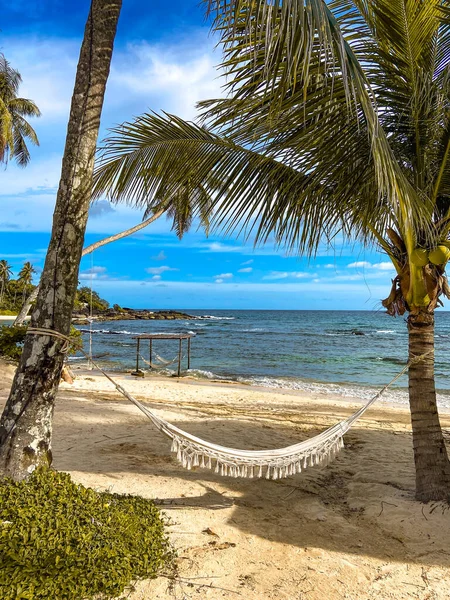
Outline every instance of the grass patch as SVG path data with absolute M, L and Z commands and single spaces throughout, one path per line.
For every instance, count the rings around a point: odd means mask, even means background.
M 56 472 L 46 468 L 39 468 L 26 481 L 16 482 L 7 479 L 0 482 L 0 599 L 5 600 L 81 600 L 95 598 L 111 598 L 119 596 L 132 581 L 141 578 L 153 578 L 172 561 L 174 554 L 169 544 L 159 512 L 152 501 L 139 497 L 100 493 L 73 482 L 68 474 Z

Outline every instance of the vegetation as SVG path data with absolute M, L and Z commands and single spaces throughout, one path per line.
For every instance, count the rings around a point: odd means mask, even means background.
M 0 356 L 15 360 L 19 359 L 22 353 L 24 343 L 28 325 L 13 325 L 9 326 L 0 326 Z M 70 337 L 77 343 L 78 347 L 82 347 L 82 335 L 80 330 L 72 326 L 70 333 Z M 75 354 L 76 350 L 75 345 L 69 352 L 69 354 Z
M 69 475 L 42 468 L 35 471 L 28 480 L 17 483 L 7 479 L 0 483 L 0 595 L 3 600 L 30 599 L 36 600 L 59 599 L 73 600 L 118 597 L 134 579 L 155 577 L 171 561 L 173 554 L 164 531 L 164 524 L 153 502 L 144 498 L 97 492 L 72 482 Z
M 340 236 L 378 247 L 388 255 L 397 272 L 391 293 L 383 303 L 391 315 L 408 313 L 409 358 L 424 357 L 408 369 L 417 495 L 422 501 L 450 497 L 450 468 L 437 411 L 434 378 L 434 311 L 444 295 L 450 297 L 445 271 L 450 232 L 450 4 L 441 0 L 302 0 L 229 0 L 225 2 L 209 1 L 223 48 L 228 97 L 201 102 L 201 123 L 189 123 L 175 116 L 147 114 L 117 128 L 105 142 L 96 175 L 97 193 L 107 192 L 112 199 L 157 207 L 160 192 L 174 192 L 184 185 L 191 191 L 202 188 L 211 201 L 210 211 L 214 226 L 229 234 L 243 232 L 260 243 L 272 238 L 289 249 L 313 255 L 322 241 Z
M 17 279 L 12 279 L 13 272 L 10 264 L 5 260 L 0 260 L 0 314 L 17 314 L 24 302 L 26 298 L 34 288 L 32 281 L 33 276 L 36 272 L 32 264 L 28 261 L 24 263 L 18 275 Z
M 22 267 L 16 280 L 11 278 L 13 273 L 11 265 L 5 260 L 0 260 L 0 315 L 17 315 L 21 309 L 26 299 L 36 288 L 32 283 L 32 278 L 36 271 L 30 262 L 25 262 Z M 91 291 L 89 287 L 83 286 L 76 291 L 74 306 L 74 310 L 81 310 L 91 306 Z M 109 308 L 109 304 L 107 300 L 101 298 L 98 292 L 92 290 L 92 307 L 95 312 L 100 312 Z
M 39 145 L 36 133 L 26 119 L 30 117 L 40 117 L 40 112 L 33 100 L 17 97 L 20 84 L 22 80 L 20 73 L 11 67 L 4 55 L 0 53 L 0 162 L 6 162 L 13 157 L 20 166 L 26 166 L 30 160 L 30 156 L 26 141 L 28 139 L 33 145 Z
M 21 356 L 23 344 L 25 339 L 27 327 L 23 325 L 21 326 L 0 326 L 0 356 L 9 358 L 17 361 Z
M 92 304 L 92 310 L 96 312 L 99 311 L 103 311 L 109 308 L 109 302 L 101 298 L 97 291 L 92 290 L 88 287 L 84 286 L 77 290 L 75 299 L 74 308 L 75 310 L 85 308 L 90 308 Z

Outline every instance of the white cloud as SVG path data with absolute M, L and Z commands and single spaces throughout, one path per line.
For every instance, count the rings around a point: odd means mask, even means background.
M 152 256 L 151 259 L 154 260 L 160 261 L 162 260 L 166 260 L 167 257 L 164 251 L 163 250 L 159 252 L 158 255 Z
M 145 269 L 146 272 L 153 275 L 160 275 L 165 272 L 170 271 L 175 271 L 179 269 L 168 267 L 170 266 L 163 265 L 165 266 L 155 267 L 150 267 Z
M 233 274 L 231 273 L 225 273 L 217 275 L 216 275 L 213 277 L 220 279 L 229 279 L 233 277 Z
M 120 279 L 115 277 L 110 277 L 107 273 L 107 268 L 103 266 L 95 266 L 80 272 L 79 273 L 78 277 L 80 281 L 101 280 L 110 279 L 115 280 Z
M 220 284 L 224 282 L 224 279 L 220 278 L 216 279 L 215 282 L 216 284 Z
M 324 268 L 329 269 L 336 268 L 336 265 L 334 264 L 329 263 L 329 264 L 324 265 Z
M 209 244 L 208 244 L 206 249 L 203 251 L 208 252 L 241 252 L 245 249 L 244 248 L 240 246 L 232 246 L 224 244 L 220 242 L 214 242 Z
M 316 276 L 315 274 L 306 272 L 291 272 L 283 271 L 285 272 L 277 271 L 273 271 L 267 275 L 262 278 L 265 280 L 276 280 L 285 279 L 290 277 L 300 279 L 307 278 Z
M 161 280 L 161 276 L 159 275 L 154 275 L 152 278 L 153 281 L 157 281 Z
M 89 217 L 96 218 L 103 217 L 104 215 L 116 212 L 116 209 L 112 206 L 110 202 L 106 200 L 99 200 L 94 203 L 91 207 L 89 211 Z
M 348 268 L 371 268 L 372 266 L 373 265 L 369 262 L 365 261 L 357 261 L 347 265 Z
M 363 261 L 358 261 L 350 264 L 346 268 L 352 268 L 367 269 L 372 271 L 393 271 L 394 267 L 392 263 L 387 261 L 385 262 L 381 262 L 373 264 L 371 262 Z
M 160 98 L 159 105 L 152 102 L 155 110 L 165 109 L 187 119 L 193 119 L 197 114 L 195 104 L 202 99 L 223 96 L 221 89 L 223 83 L 214 65 L 219 61 L 213 55 L 214 41 L 210 38 L 193 35 L 188 44 L 180 42 L 170 45 L 141 43 L 128 45 L 125 50 L 115 53 L 113 60 L 109 86 L 108 100 L 112 102 L 117 95 L 121 98 L 126 94 L 143 98 L 148 106 L 149 98 Z
M 273 279 L 273 280 L 284 279 L 288 277 L 290 273 L 286 272 L 277 272 L 273 271 L 267 275 L 263 277 L 264 280 Z
M 245 268 L 239 269 L 238 272 L 241 273 L 249 273 L 253 271 L 252 267 L 247 267 Z
M 241 263 L 242 266 L 249 265 L 253 263 L 254 261 L 255 260 L 251 259 L 249 260 L 248 260 L 244 262 Z
M 394 267 L 392 263 L 388 261 L 387 262 L 383 262 L 377 263 L 372 265 L 372 268 L 383 271 L 390 271 L 394 270 Z
M 84 274 L 101 274 L 106 272 L 107 271 L 106 267 L 100 266 L 94 266 L 90 268 L 83 271 Z

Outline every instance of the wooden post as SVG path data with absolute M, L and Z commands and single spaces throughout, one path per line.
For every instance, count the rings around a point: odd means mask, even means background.
M 140 340 L 141 339 L 137 338 L 137 347 L 136 364 L 136 374 L 139 370 L 139 362 L 140 344 Z
M 182 347 L 182 340 L 180 337 L 179 341 L 179 345 L 178 362 L 178 377 L 180 377 L 181 371 L 181 365 Z
M 190 361 L 191 343 L 191 338 L 188 338 L 188 350 L 187 361 L 187 365 L 188 371 L 190 368 Z
M 150 363 L 149 368 L 152 369 L 152 341 L 153 341 L 150 337 L 149 344 L 149 359 Z

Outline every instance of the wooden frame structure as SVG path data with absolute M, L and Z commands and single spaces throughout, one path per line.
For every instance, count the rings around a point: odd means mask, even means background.
M 187 368 L 190 369 L 191 345 L 191 339 L 196 334 L 188 333 L 170 333 L 161 332 L 163 333 L 140 334 L 131 338 L 137 340 L 136 361 L 136 373 L 140 372 L 139 371 L 140 345 L 142 340 L 149 340 L 149 368 L 152 369 L 153 345 L 153 341 L 159 339 L 175 339 L 179 340 L 178 355 L 178 365 L 177 374 L 179 378 L 181 373 L 182 353 L 182 344 L 183 340 L 187 339 Z

